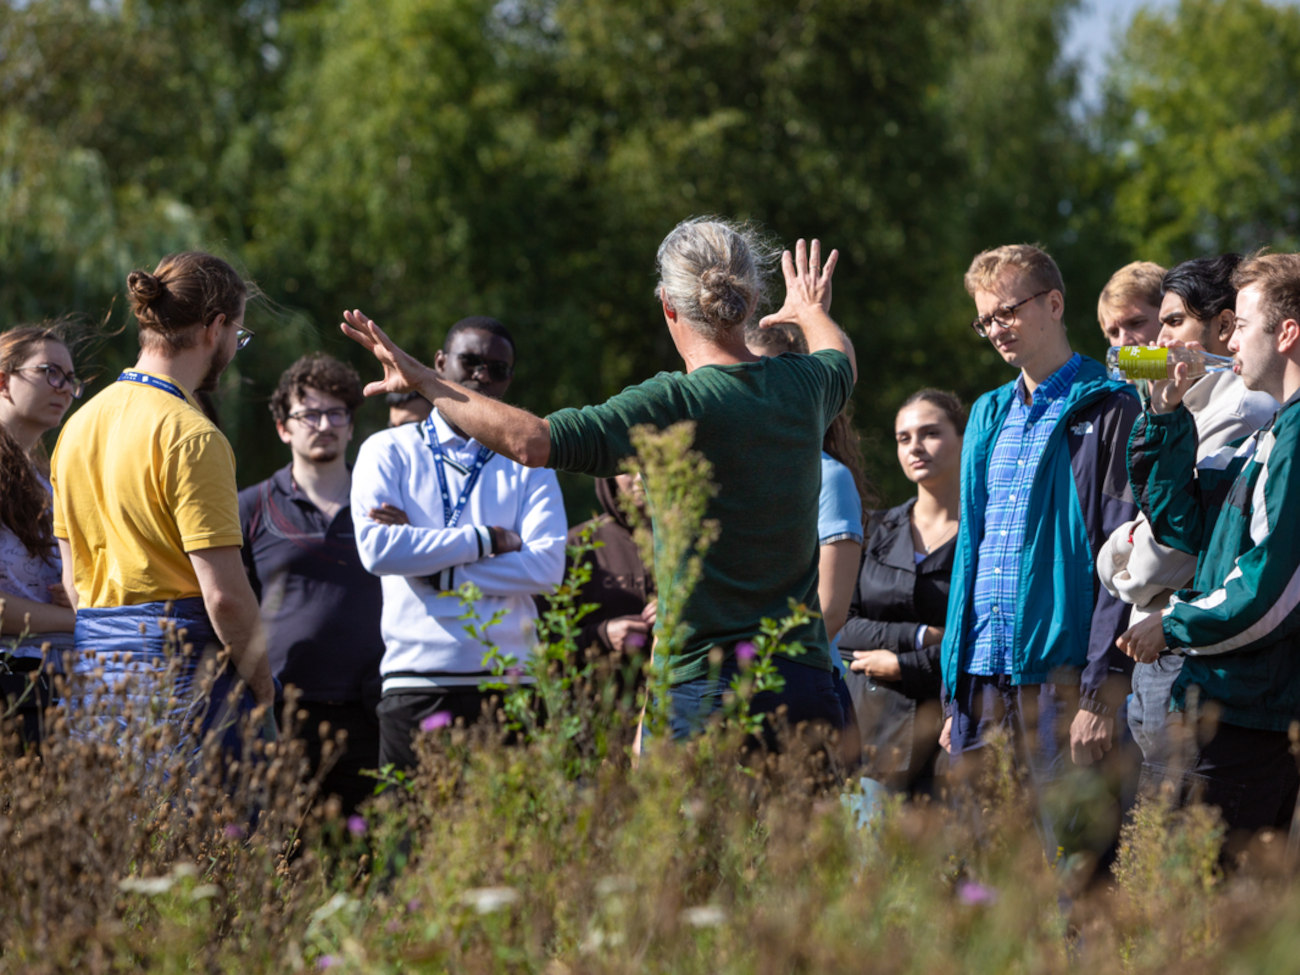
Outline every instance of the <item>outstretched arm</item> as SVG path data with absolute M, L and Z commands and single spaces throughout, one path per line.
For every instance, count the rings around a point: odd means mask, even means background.
M 550 433 L 547 421 L 526 411 L 440 379 L 435 372 L 398 347 L 379 326 L 359 310 L 344 311 L 343 333 L 372 352 L 384 368 L 384 378 L 367 384 L 364 391 L 367 396 L 398 392 L 418 391 L 435 406 L 446 420 L 497 453 L 529 467 L 544 467 L 550 454 Z
M 789 250 L 783 253 L 782 268 L 787 290 L 785 302 L 780 310 L 760 320 L 760 329 L 786 322 L 797 324 L 803 332 L 811 352 L 829 349 L 841 350 L 849 358 L 855 383 L 858 375 L 853 346 L 847 335 L 829 316 L 832 292 L 831 279 L 838 260 L 838 250 L 831 250 L 823 268 L 821 261 L 821 243 L 815 238 L 809 248 L 803 239 L 798 239 L 793 256 Z

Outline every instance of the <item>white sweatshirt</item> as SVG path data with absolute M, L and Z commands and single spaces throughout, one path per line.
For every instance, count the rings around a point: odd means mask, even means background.
M 410 424 L 375 434 L 362 443 L 352 475 L 351 503 L 359 554 L 366 569 L 381 577 L 383 596 L 381 628 L 386 651 L 381 664 L 385 690 L 415 687 L 474 686 L 483 678 L 486 647 L 466 631 L 465 610 L 453 591 L 467 581 L 476 584 L 484 595 L 474 605 L 482 626 L 500 611 L 503 617 L 487 629 L 488 639 L 522 664 L 531 653 L 535 638 L 534 594 L 549 591 L 563 576 L 567 525 L 562 498 L 554 471 L 528 468 L 494 453 L 484 466 L 455 527 L 445 528 L 444 505 L 429 437 L 435 433 L 443 451 L 445 473 L 452 509 L 456 506 L 481 444 L 458 437 L 435 410 L 428 423 Z M 522 538 L 522 551 L 492 556 L 488 525 L 516 530 Z M 369 511 L 386 503 L 403 510 L 411 522 L 406 525 L 383 525 L 369 518 Z

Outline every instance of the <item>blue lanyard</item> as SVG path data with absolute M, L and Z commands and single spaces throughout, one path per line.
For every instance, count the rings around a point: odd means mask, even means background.
M 494 454 L 488 447 L 481 446 L 469 471 L 460 496 L 454 508 L 451 503 L 449 487 L 444 467 L 443 453 L 432 413 L 425 424 L 426 439 L 434 455 L 435 467 L 443 503 L 444 517 L 444 526 L 448 528 L 456 527 L 459 520 L 485 465 Z
M 149 386 L 165 391 L 187 402 L 187 398 L 179 386 L 166 380 L 147 374 L 131 370 L 124 370 L 119 376 L 117 381 L 131 382 Z

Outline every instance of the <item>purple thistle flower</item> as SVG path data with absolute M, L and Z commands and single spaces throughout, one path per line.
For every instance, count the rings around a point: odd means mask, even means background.
M 511 679 L 517 679 L 523 676 L 524 673 L 523 668 L 517 666 L 506 668 L 505 676 Z
M 625 646 L 631 648 L 638 649 L 645 646 L 646 640 L 645 634 L 637 631 L 633 631 L 626 634 L 625 639 Z
M 318 960 L 318 968 L 321 970 L 325 970 L 336 965 L 336 959 L 331 955 L 323 955 Z
M 436 711 L 422 719 L 420 723 L 421 730 L 425 732 L 432 732 L 452 725 L 452 716 L 450 712 L 445 710 Z
M 223 832 L 226 838 L 231 839 L 240 839 L 244 837 L 245 831 L 243 825 L 232 823 L 226 825 Z
M 745 666 L 753 661 L 757 652 L 753 643 L 748 641 L 743 641 L 736 644 L 735 650 L 735 654 L 738 664 Z
M 956 891 L 958 899 L 964 904 L 972 906 L 980 906 L 990 904 L 997 900 L 997 891 L 982 884 L 972 881 L 963 881 L 958 884 Z
M 365 834 L 367 830 L 367 823 L 364 817 L 355 813 L 347 819 L 347 828 L 350 834 L 354 837 L 359 837 Z

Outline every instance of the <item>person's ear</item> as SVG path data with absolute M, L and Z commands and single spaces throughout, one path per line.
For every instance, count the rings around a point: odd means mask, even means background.
M 439 349 L 435 354 L 433 361 L 433 368 L 440 378 L 444 377 L 447 361 L 447 354 L 444 349 Z
M 227 316 L 223 313 L 219 313 L 205 326 L 204 333 L 204 344 L 209 347 L 215 347 L 220 338 L 221 328 L 227 322 Z
M 1275 341 L 1277 350 L 1283 354 L 1289 354 L 1300 347 L 1300 322 L 1293 318 L 1289 318 L 1282 321 L 1275 330 Z
M 288 429 L 285 421 L 276 420 L 275 425 L 278 435 L 283 443 L 288 444 L 291 442 L 291 435 Z
M 1231 336 L 1235 328 L 1235 313 L 1233 309 L 1225 309 L 1217 315 L 1216 327 L 1217 337 L 1220 342 L 1226 343 Z

